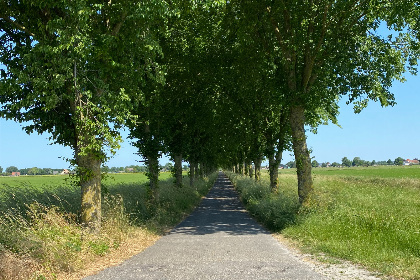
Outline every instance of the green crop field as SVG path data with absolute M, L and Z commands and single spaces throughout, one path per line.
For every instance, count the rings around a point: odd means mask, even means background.
M 420 166 L 374 166 L 372 167 L 366 167 L 326 168 L 313 168 L 313 174 L 316 178 L 317 175 L 336 176 L 354 176 L 369 177 L 392 178 L 420 178 Z M 280 171 L 280 174 L 296 174 L 296 168 L 286 169 Z
M 0 212 L 13 211 L 25 212 L 28 205 L 34 202 L 38 202 L 44 205 L 55 205 L 60 207 L 69 212 L 77 213 L 80 203 L 80 187 L 77 186 L 71 176 L 65 175 L 56 175 L 52 176 L 26 176 L 14 177 L 0 176 Z M 138 192 L 141 185 L 147 182 L 147 176 L 143 173 L 123 173 L 119 174 L 107 174 L 102 181 L 104 192 L 114 194 L 121 193 L 125 193 L 128 201 L 130 197 L 129 191 L 134 191 Z M 167 180 L 171 176 L 170 172 L 162 172 L 160 175 L 160 180 Z

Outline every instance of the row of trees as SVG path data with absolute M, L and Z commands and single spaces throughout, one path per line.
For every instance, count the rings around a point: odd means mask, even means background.
M 129 129 L 132 142 L 147 165 L 152 193 L 158 186 L 159 158 L 164 152 L 174 160 L 174 173 L 178 187 L 182 184 L 182 160 L 189 162 L 191 184 L 198 173 L 202 175 L 219 166 L 247 174 L 253 162 L 257 180 L 263 158 L 268 157 L 272 190 L 278 187 L 278 168 L 284 150 L 293 150 L 297 169 L 299 199 L 303 203 L 312 191 L 311 158 L 306 144 L 305 125 L 315 130 L 318 125 L 330 121 L 336 123 L 339 99 L 347 95 L 357 113 L 366 106 L 369 100 L 378 101 L 384 106 L 395 104 L 394 97 L 389 90 L 393 80 L 402 80 L 404 71 L 413 71 L 417 61 L 418 4 L 412 0 L 366 0 L 259 1 L 193 1 L 189 0 L 107 1 L 64 0 L 60 1 L 35 0 L 31 1 L 3 1 L 0 5 L 0 63 L 5 66 L 0 75 L 0 116 L 20 122 L 31 121 L 24 129 L 29 133 L 50 132 L 52 142 L 72 147 L 74 154 L 72 164 L 76 165 L 82 191 L 81 222 L 94 231 L 99 231 L 101 216 L 101 166 L 118 148 L 121 140 L 120 127 Z M 389 36 L 377 32 L 381 24 L 393 31 Z
M 36 167 L 19 169 L 15 166 L 9 166 L 4 170 L 6 175 L 10 174 L 13 172 L 20 172 L 21 175 L 51 175 L 55 173 L 53 172 L 61 172 L 64 170 L 62 169 L 40 168 Z M 4 173 L 3 172 L 3 169 L 0 165 L 0 174 Z
M 51 175 L 61 173 L 64 169 L 40 168 L 36 167 L 19 169 L 18 167 L 14 166 L 10 166 L 5 169 L 5 175 L 13 174 L 11 172 L 20 172 L 21 175 Z M 109 167 L 105 165 L 101 167 L 101 173 L 117 173 L 121 172 L 132 173 L 144 173 L 148 171 L 147 166 L 132 165 L 124 167 Z M 173 171 L 173 163 L 167 163 L 163 166 L 159 166 L 159 170 L 168 171 Z M 188 165 L 184 165 L 181 170 L 188 170 Z M 0 174 L 3 174 L 3 169 L 0 165 Z
M 356 157 L 352 160 L 351 160 L 346 157 L 345 156 L 342 160 L 341 164 L 337 162 L 329 163 L 327 162 L 319 163 L 315 160 L 312 161 L 312 166 L 315 167 L 351 167 L 368 166 L 399 165 L 403 165 L 404 161 L 405 160 L 401 157 L 397 157 L 393 162 L 390 158 L 386 161 L 374 161 L 376 160 L 368 161 L 360 159 L 360 157 Z M 291 164 L 294 165 L 293 161 Z

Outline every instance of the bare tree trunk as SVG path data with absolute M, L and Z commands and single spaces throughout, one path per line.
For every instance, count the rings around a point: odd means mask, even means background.
M 248 176 L 250 167 L 249 168 L 248 161 L 245 161 L 244 166 L 244 172 L 245 174 L 243 175 Z
M 78 167 L 78 172 L 80 177 L 81 195 L 81 222 L 83 226 L 88 228 L 93 233 L 99 233 L 101 226 L 101 169 L 100 171 L 101 161 L 92 153 L 85 155 L 79 155 L 76 159 Z
M 156 194 L 158 187 L 159 167 L 158 155 L 154 156 L 148 155 L 146 157 L 147 162 L 146 163 L 148 167 L 147 177 L 149 178 L 150 189 L 154 198 Z
M 190 180 L 190 186 L 192 187 L 194 186 L 195 172 L 195 163 L 192 161 L 190 161 L 190 172 L 189 176 Z
M 148 172 L 146 174 L 149 180 L 149 185 L 152 198 L 153 200 L 156 196 L 158 187 L 159 167 L 159 159 L 158 161 L 159 154 L 158 150 L 155 146 L 156 143 L 154 141 L 151 133 L 150 126 L 146 123 L 144 130 L 146 134 L 145 141 L 145 146 L 142 152 L 146 160 L 146 164 L 148 168 Z
M 278 191 L 279 183 L 278 174 L 279 174 L 278 170 L 282 157 L 282 152 L 283 152 L 279 147 L 279 150 L 274 155 L 274 153 L 270 155 L 269 159 L 269 163 L 270 183 L 270 187 L 272 192 L 274 192 Z
M 292 106 L 290 109 L 290 122 L 292 134 L 292 139 L 293 147 L 297 169 L 298 185 L 298 190 L 299 200 L 301 204 L 308 198 L 310 194 L 313 190 L 313 183 L 311 173 L 311 163 L 309 151 L 307 147 L 306 140 L 304 125 L 304 108 L 301 106 Z
M 239 173 L 242 175 L 244 175 L 244 164 L 243 163 L 239 163 Z
M 180 154 L 178 154 L 174 156 L 174 160 L 175 178 L 176 180 L 175 185 L 178 187 L 182 187 L 182 155 Z
M 252 165 L 252 161 L 249 161 L 249 170 L 248 174 L 249 172 L 249 176 L 252 180 L 254 174 L 253 171 Z
M 261 174 L 261 168 L 262 158 L 257 158 L 254 163 L 255 163 L 255 180 L 258 181 L 260 180 Z
M 270 182 L 270 186 L 271 192 L 276 192 L 278 189 L 278 166 L 276 166 L 276 162 L 274 153 L 272 153 L 268 156 L 269 164 L 269 168 Z
M 199 166 L 198 162 L 195 162 L 194 167 L 195 172 L 194 175 L 195 173 L 195 178 L 199 178 L 200 175 L 198 174 L 200 173 Z

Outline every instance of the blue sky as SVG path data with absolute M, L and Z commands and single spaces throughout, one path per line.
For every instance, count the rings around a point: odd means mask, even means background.
M 308 132 L 308 146 L 313 150 L 312 154 L 318 162 L 340 162 L 343 157 L 353 158 L 357 156 L 365 160 L 385 160 L 400 157 L 412 159 L 420 156 L 420 77 L 407 75 L 407 82 L 394 84 L 392 91 L 395 95 L 397 103 L 394 107 L 383 108 L 377 103 L 371 102 L 367 108 L 359 114 L 354 114 L 351 105 L 346 105 L 344 100 L 340 101 L 340 114 L 338 118 L 341 128 L 332 124 L 319 127 L 317 135 Z M 13 165 L 19 168 L 35 167 L 67 168 L 68 164 L 62 157 L 72 158 L 72 151 L 68 148 L 57 145 L 49 145 L 48 134 L 39 135 L 35 134 L 27 135 L 22 129 L 22 125 L 14 122 L 0 119 L 0 165 L 4 168 Z M 125 140 L 115 157 L 108 162 L 108 166 L 126 166 L 139 163 L 140 158 L 135 154 L 136 149 L 131 146 L 129 140 Z M 292 152 L 284 151 L 283 164 L 293 159 Z M 168 158 L 162 158 L 161 164 L 168 162 Z M 127 131 L 122 134 L 127 135 Z

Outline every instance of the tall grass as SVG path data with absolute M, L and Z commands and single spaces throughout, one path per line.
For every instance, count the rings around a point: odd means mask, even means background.
M 78 213 L 80 190 L 73 186 L 54 187 L 53 193 L 46 192 L 44 188 L 22 185 L 18 187 L 11 187 L 9 194 L 14 194 L 9 201 L 5 195 L 1 198 L 12 208 L 6 209 L 2 206 L 2 213 L 0 219 L 0 279 L 60 279 L 60 275 L 75 273 L 85 268 L 94 260 L 116 250 L 126 240 L 132 236 L 136 236 L 141 232 L 143 239 L 161 234 L 181 221 L 199 202 L 213 184 L 217 174 L 213 174 L 208 178 L 197 180 L 194 187 L 190 187 L 187 177 L 182 188 L 174 188 L 171 178 L 161 182 L 157 197 L 152 200 L 148 194 L 146 185 L 141 183 L 123 182 L 116 183 L 111 181 L 105 182 L 105 192 L 102 205 L 103 217 L 101 235 L 91 235 L 84 231 L 78 222 Z
M 286 236 L 298 241 L 309 250 L 313 252 L 322 252 L 331 256 L 349 260 L 363 265 L 372 270 L 391 276 L 404 279 L 420 279 L 420 180 L 416 178 L 407 178 L 364 176 L 358 176 L 356 172 L 349 171 L 347 176 L 337 176 L 315 175 L 315 191 L 309 202 L 300 208 L 297 204 L 297 183 L 295 175 L 282 174 L 280 178 L 281 190 L 280 194 L 268 194 L 267 186 L 268 182 L 263 181 L 260 186 L 248 178 L 233 176 L 234 180 L 243 200 L 249 209 L 261 222 L 274 231 L 281 232 Z

